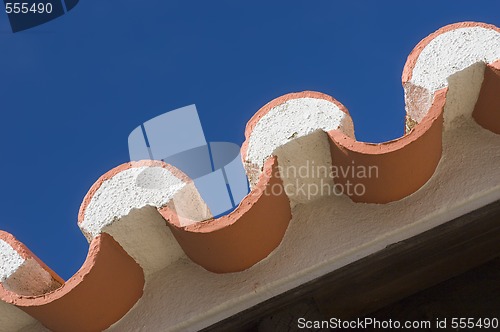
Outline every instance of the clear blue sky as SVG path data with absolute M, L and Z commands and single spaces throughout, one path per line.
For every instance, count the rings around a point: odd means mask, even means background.
M 176 108 L 196 103 L 208 141 L 231 141 L 241 145 L 246 121 L 266 102 L 285 93 L 306 90 L 315 90 L 330 94 L 348 107 L 355 122 L 356 137 L 360 140 L 378 142 L 398 137 L 403 134 L 404 104 L 400 77 L 407 55 L 422 38 L 444 25 L 465 20 L 482 21 L 500 26 L 500 1 L 293 1 L 251 1 L 82 0 L 71 12 L 47 24 L 16 34 L 11 33 L 5 13 L 0 13 L 0 103 L 2 131 L 0 141 L 2 186 L 0 201 L 0 228 L 14 234 L 66 280 L 80 267 L 87 253 L 87 243 L 76 224 L 78 210 L 85 193 L 97 178 L 108 170 L 128 160 L 127 137 L 131 130 L 150 118 Z

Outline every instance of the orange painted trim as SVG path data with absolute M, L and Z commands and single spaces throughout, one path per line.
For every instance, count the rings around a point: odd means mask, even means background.
M 22 296 L 7 290 L 0 284 L 0 297 L 2 301 L 12 304 L 29 314 L 51 330 L 64 332 L 68 331 L 85 332 L 102 331 L 118 321 L 137 301 L 143 295 L 144 277 L 142 269 L 109 234 L 101 234 L 92 241 L 86 261 L 78 272 L 58 289 L 52 292 L 38 296 Z
M 158 210 L 166 220 L 176 239 L 189 258 L 209 271 L 219 273 L 238 272 L 249 268 L 266 257 L 281 243 L 291 218 L 290 202 L 284 190 L 278 168 L 277 157 L 267 159 L 262 173 L 257 184 L 250 193 L 246 196 L 235 210 L 228 215 L 181 227 L 177 214 L 167 206 Z
M 460 22 L 445 26 L 441 28 L 429 35 L 419 42 L 415 48 L 413 49 L 408 57 L 403 70 L 402 76 L 402 80 L 403 84 L 411 80 L 414 68 L 422 51 L 433 39 L 442 34 L 450 31 L 462 28 L 477 27 L 482 27 L 488 29 L 494 30 L 500 33 L 500 28 L 493 25 L 477 22 Z
M 500 60 L 498 60 L 490 65 L 486 66 L 485 70 L 484 77 L 479 96 L 472 115 L 475 121 L 484 128 L 489 130 L 494 133 L 500 134 Z

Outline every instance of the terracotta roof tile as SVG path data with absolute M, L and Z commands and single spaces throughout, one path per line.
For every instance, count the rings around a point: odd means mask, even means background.
M 500 134 L 500 120 L 498 110 L 500 103 L 500 28 L 480 23 L 466 22 L 446 26 L 423 40 L 410 54 L 403 72 L 403 83 L 407 108 L 407 133 L 399 139 L 379 144 L 359 142 L 354 138 L 353 123 L 346 108 L 332 97 L 316 92 L 304 92 L 285 95 L 270 102 L 257 112 L 248 123 L 241 155 L 251 183 L 251 191 L 232 213 L 217 219 L 210 219 L 202 204 L 188 216 L 178 216 L 171 199 L 177 194 L 190 203 L 200 203 L 200 198 L 191 180 L 176 168 L 157 161 L 132 162 L 121 165 L 102 176 L 91 188 L 83 201 L 78 220 L 80 228 L 90 242 L 89 254 L 81 269 L 65 283 L 21 243 L 8 233 L 0 232 L 0 322 L 10 330 L 18 330 L 31 322 L 17 307 L 54 331 L 100 331 L 119 321 L 142 296 L 145 282 L 149 277 L 185 255 L 209 271 L 224 273 L 245 270 L 267 257 L 282 241 L 292 216 L 291 209 L 295 204 L 310 202 L 323 197 L 323 193 L 305 194 L 298 191 L 297 186 L 318 185 L 322 180 L 334 185 L 327 175 L 313 179 L 285 172 L 292 167 L 308 166 L 313 161 L 319 166 L 347 167 L 351 165 L 377 166 L 377 178 L 358 179 L 350 173 L 341 174 L 334 183 L 362 184 L 367 190 L 361 195 L 349 195 L 354 202 L 386 203 L 402 199 L 419 190 L 433 175 L 441 160 L 443 132 L 453 127 L 455 118 L 473 117 L 479 125 L 496 134 Z M 184 224 L 182 218 L 193 219 Z

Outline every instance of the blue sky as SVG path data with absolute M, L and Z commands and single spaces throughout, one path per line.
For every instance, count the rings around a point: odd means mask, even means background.
M 499 0 L 483 1 L 248 1 L 82 0 L 73 10 L 60 18 L 38 27 L 14 34 L 10 30 L 5 12 L 0 14 L 0 78 L 0 104 L 2 129 L 0 133 L 1 171 L 3 182 L 0 200 L 0 228 L 14 234 L 66 280 L 79 269 L 87 254 L 87 243 L 77 226 L 77 213 L 84 195 L 97 178 L 108 170 L 128 160 L 127 137 L 134 128 L 159 114 L 190 104 L 196 103 L 208 141 L 229 141 L 242 144 L 245 123 L 265 103 L 285 93 L 314 89 L 329 94 L 347 106 L 354 120 L 357 139 L 376 143 L 403 135 L 404 103 L 400 77 L 406 58 L 415 45 L 428 34 L 449 23 L 471 20 L 500 25 L 500 4 Z

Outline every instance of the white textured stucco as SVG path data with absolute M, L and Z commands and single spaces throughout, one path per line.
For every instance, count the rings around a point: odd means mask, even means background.
M 408 114 L 415 122 L 420 122 L 427 113 L 431 105 L 434 93 L 438 90 L 452 85 L 456 85 L 453 98 L 447 98 L 447 105 L 444 116 L 446 129 L 450 128 L 451 122 L 456 118 L 462 115 L 468 115 L 472 113 L 473 107 L 477 99 L 483 78 L 485 64 L 493 62 L 500 58 L 500 32 L 481 27 L 465 27 L 443 33 L 432 39 L 419 55 L 412 72 L 410 81 L 404 84 L 406 108 Z
M 166 222 L 154 206 L 149 205 L 136 209 L 132 209 L 128 215 L 121 218 L 103 228 L 102 231 L 111 235 L 143 269 L 146 277 L 164 268 L 181 257 L 185 257 L 184 253 L 166 225 Z
M 333 177 L 330 175 L 332 162 L 329 140 L 326 133 L 321 130 L 317 130 L 307 135 L 294 139 L 275 149 L 274 153 L 278 158 L 280 176 L 283 182 L 284 190 L 288 197 L 292 207 L 298 203 L 306 203 L 322 197 L 329 194 L 329 191 L 323 189 L 333 187 Z
M 445 130 L 453 127 L 452 122 L 457 118 L 462 116 L 471 117 L 480 92 L 484 76 L 485 64 L 480 62 L 467 67 L 467 68 L 452 75 L 448 79 L 448 85 L 449 89 L 446 98 L 446 104 L 444 110 L 444 126 Z
M 249 138 L 248 149 L 245 158 L 245 165 L 251 187 L 256 184 L 261 173 L 264 162 L 272 155 L 277 155 L 279 167 L 285 190 L 293 207 L 297 203 L 303 203 L 320 198 L 325 194 L 299 189 L 309 187 L 320 188 L 333 182 L 328 171 L 319 176 L 299 176 L 300 169 L 317 169 L 331 166 L 331 158 L 328 140 L 324 131 L 336 129 L 342 130 L 347 136 L 354 137 L 352 118 L 344 112 L 335 103 L 319 98 L 304 97 L 289 100 L 274 107 L 257 122 Z
M 200 202 L 199 195 L 192 182 L 186 183 L 166 168 L 155 166 L 144 166 L 124 170 L 103 182 L 93 196 L 85 212 L 84 219 L 80 226 L 81 230 L 89 240 L 104 232 L 111 235 L 143 269 L 146 277 L 185 255 L 167 227 L 165 221 L 156 209 L 168 204 L 176 194 L 182 195 L 191 202 Z
M 436 91 L 447 86 L 447 81 L 448 77 L 459 71 L 463 70 L 477 62 L 490 63 L 500 58 L 500 34 L 499 32 L 481 27 L 465 27 L 446 32 L 431 40 L 427 46 L 420 53 L 412 74 L 411 82 L 417 85 L 424 87 L 432 92 Z
M 110 179 L 103 182 L 93 196 L 85 211 L 84 219 L 80 224 L 80 228 L 89 241 L 96 236 L 101 233 L 103 228 L 111 224 L 118 219 L 129 214 L 132 209 L 139 208 L 149 205 L 158 207 L 164 205 L 170 201 L 175 194 L 185 186 L 184 182 L 173 174 L 167 169 L 160 167 L 138 167 L 125 170 L 119 173 Z
M 4 282 L 6 280 L 21 267 L 25 260 L 23 257 L 6 242 L 0 239 L 0 282 Z
M 308 135 L 319 129 L 326 131 L 342 128 L 348 135 L 353 136 L 351 119 L 335 104 L 327 100 L 314 98 L 304 97 L 305 98 L 292 99 L 274 107 L 258 121 L 253 130 L 249 139 L 248 149 L 245 158 L 247 162 L 257 165 L 262 166 L 267 158 L 272 155 L 276 148 L 284 145 L 294 139 Z

